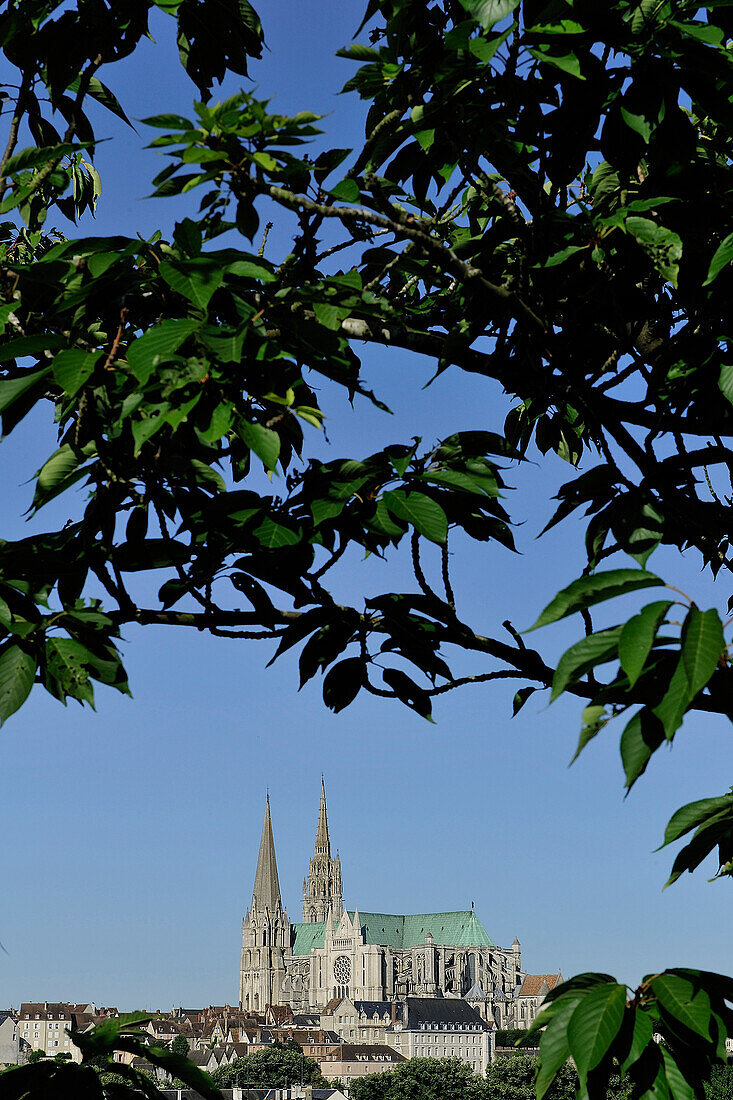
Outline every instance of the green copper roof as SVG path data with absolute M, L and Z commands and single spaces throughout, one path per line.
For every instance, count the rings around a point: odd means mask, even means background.
M 291 926 L 291 946 L 293 955 L 308 955 L 312 948 L 324 948 L 325 922 L 312 922 L 310 923 L 296 923 Z
M 360 912 L 359 919 L 366 943 L 391 947 L 397 949 L 411 948 L 423 944 L 427 933 L 431 933 L 436 945 L 453 946 L 495 946 L 473 910 L 453 912 L 407 915 L 401 915 Z M 294 955 L 308 955 L 312 948 L 324 947 L 325 931 L 325 922 L 293 924 L 292 950 Z M 355 912 L 349 911 L 349 917 L 353 920 Z
M 363 912 L 359 914 L 362 928 L 367 943 L 387 945 L 397 948 L 409 948 L 423 944 L 427 933 L 431 933 L 436 945 L 457 946 L 495 946 L 473 910 L 453 912 L 420 914 L 398 916 Z

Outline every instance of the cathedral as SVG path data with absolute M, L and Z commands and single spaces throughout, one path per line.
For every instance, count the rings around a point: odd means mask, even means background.
M 303 886 L 302 922 L 291 922 L 281 899 L 268 794 L 251 904 L 243 921 L 239 995 L 241 1008 L 260 1012 L 268 1005 L 290 1005 L 294 1012 L 322 1012 L 334 997 L 379 1003 L 409 997 L 457 997 L 476 1004 L 484 1018 L 492 1017 L 499 1026 L 506 1026 L 504 1006 L 514 998 L 522 984 L 521 949 L 517 938 L 509 949 L 495 946 L 473 910 L 405 915 L 345 910 L 343 903 L 341 865 L 338 852 L 332 858 L 324 786 L 322 781 L 314 850 Z

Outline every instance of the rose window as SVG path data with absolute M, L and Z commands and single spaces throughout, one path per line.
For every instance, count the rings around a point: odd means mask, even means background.
M 346 985 L 349 983 L 351 974 L 351 965 L 348 957 L 341 955 L 335 960 L 334 967 L 334 977 L 338 985 Z

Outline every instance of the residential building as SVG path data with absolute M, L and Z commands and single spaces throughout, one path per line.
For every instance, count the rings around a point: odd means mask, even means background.
M 406 1058 L 422 1057 L 433 1058 L 457 1058 L 466 1063 L 475 1073 L 484 1074 L 493 1058 L 493 1031 L 470 1006 L 465 1000 L 456 998 L 407 998 L 403 1004 L 401 1017 L 386 1029 L 385 1040 Z
M 18 1064 L 21 1060 L 21 1040 L 16 1021 L 10 1011 L 0 1010 L 0 1068 Z
M 344 1043 L 335 1045 L 319 1061 L 320 1070 L 323 1076 L 332 1081 L 340 1081 L 346 1088 L 354 1078 L 394 1069 L 397 1064 L 405 1061 L 405 1057 L 386 1044 L 366 1044 Z

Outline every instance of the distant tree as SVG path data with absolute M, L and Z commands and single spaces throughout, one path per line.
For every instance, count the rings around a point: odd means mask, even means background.
M 183 1035 L 179 1034 L 175 1036 L 170 1045 L 170 1049 L 172 1053 L 177 1054 L 183 1057 L 187 1056 L 189 1052 L 189 1043 Z
M 733 1100 L 733 1065 L 729 1064 L 713 1066 L 709 1079 L 704 1083 L 704 1088 L 706 1100 Z
M 487 1070 L 485 1095 L 484 1100 L 535 1100 L 535 1085 L 538 1063 L 537 1056 L 518 1053 L 511 1056 L 498 1058 Z M 577 1073 L 571 1063 L 566 1063 L 559 1071 L 545 1095 L 544 1100 L 573 1100 L 579 1085 Z M 609 1077 L 605 1100 L 630 1100 L 633 1087 L 628 1076 L 615 1073 Z M 715 1094 L 705 1100 L 733 1100 L 733 1095 Z
M 351 1100 L 390 1100 L 393 1086 L 393 1071 L 386 1071 L 381 1073 L 372 1073 L 355 1079 L 350 1083 L 349 1090 Z
M 481 1079 L 473 1074 L 469 1066 L 456 1058 L 437 1059 L 427 1058 L 414 1058 L 396 1066 L 392 1071 L 367 1075 L 351 1082 L 350 1095 L 357 1100 L 480 1100 L 483 1091 Z
M 28 1064 L 33 1064 L 47 1057 L 45 1050 L 41 1049 L 33 1050 L 29 1055 L 27 1061 Z
M 281 1088 L 301 1082 L 319 1087 L 325 1083 L 316 1062 L 303 1054 L 302 1050 L 285 1049 L 282 1045 L 274 1046 L 234 1060 L 229 1066 L 221 1067 L 212 1074 L 215 1084 L 221 1088 L 249 1085 L 261 1085 L 276 1088 Z
M 487 1071 L 485 1094 L 486 1100 L 534 1100 L 535 1092 L 535 1080 L 538 1062 L 534 1055 L 516 1053 L 507 1057 L 500 1057 L 490 1065 Z M 565 1065 L 558 1073 L 546 1096 L 546 1100 L 572 1100 L 578 1083 L 577 1075 L 571 1065 Z
M 513 1047 L 521 1041 L 521 1046 L 527 1046 L 536 1047 L 538 1042 L 538 1038 L 536 1034 L 530 1032 L 525 1028 L 516 1028 L 514 1029 L 497 1029 L 495 1033 L 495 1042 L 497 1047 Z

